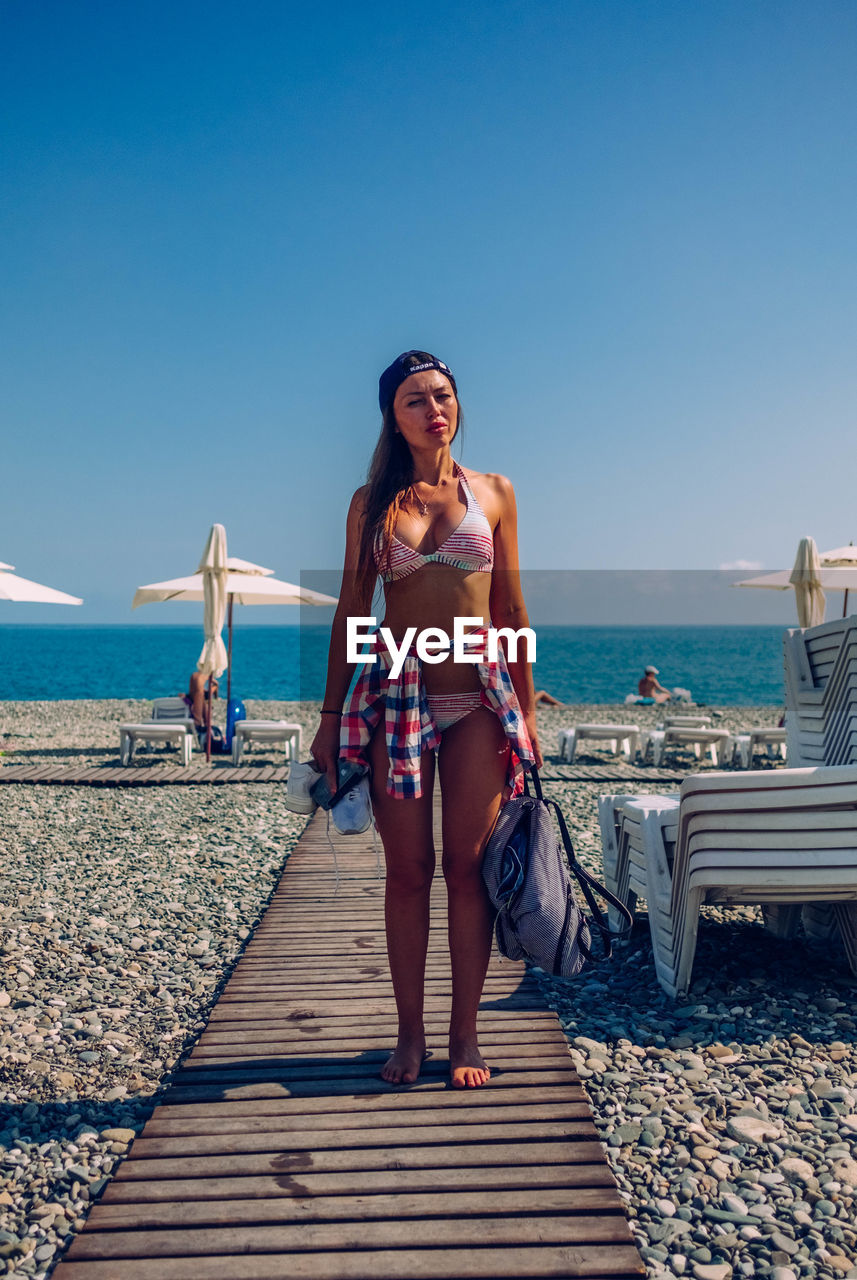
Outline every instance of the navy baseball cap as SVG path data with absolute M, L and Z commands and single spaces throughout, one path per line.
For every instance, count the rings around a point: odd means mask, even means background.
M 385 369 L 379 380 L 379 404 L 382 412 L 392 403 L 397 389 L 405 379 L 415 373 L 436 369 L 448 378 L 457 396 L 457 387 L 451 371 L 445 363 L 429 353 L 423 351 L 411 350 L 400 355 Z

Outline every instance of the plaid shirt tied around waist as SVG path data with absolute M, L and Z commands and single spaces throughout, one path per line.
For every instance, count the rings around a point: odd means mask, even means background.
M 366 763 L 365 752 L 374 731 L 383 717 L 389 764 L 386 791 L 395 798 L 420 798 L 422 794 L 420 768 L 421 754 L 439 747 L 441 735 L 430 713 L 422 672 L 422 662 L 413 651 L 406 655 L 400 674 L 393 680 L 389 674 L 393 660 L 386 647 L 378 651 L 375 664 L 366 664 L 357 681 L 341 718 L 340 753 L 342 758 Z M 474 667 L 482 683 L 481 702 L 497 714 L 511 746 L 507 779 L 513 795 L 523 792 L 523 770 L 535 763 L 531 743 L 502 649 L 499 645 L 497 659 L 490 662 L 485 655 Z M 468 632 L 468 649 L 478 637 L 487 639 L 487 631 Z

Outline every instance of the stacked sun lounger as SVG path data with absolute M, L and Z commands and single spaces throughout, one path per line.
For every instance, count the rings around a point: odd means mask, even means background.
M 857 764 L 857 615 L 808 629 L 787 631 L 784 643 L 784 662 L 786 693 L 787 752 L 790 766 Z
M 598 810 L 602 841 L 604 883 L 633 913 L 638 899 L 647 897 L 645 854 L 642 837 L 642 820 L 647 811 L 658 813 L 668 859 L 672 861 L 677 830 L 680 797 L 677 791 L 673 793 L 638 796 L 625 794 L 600 796 Z M 619 913 L 608 907 L 609 922 L 614 929 L 623 924 Z
M 688 990 L 695 955 L 700 906 L 706 902 L 762 905 L 767 926 L 784 938 L 793 935 L 807 904 L 825 905 L 810 933 L 834 923 L 842 939 L 850 968 L 857 975 L 857 766 L 694 775 L 683 782 L 678 796 L 603 796 L 599 803 L 606 885 L 631 907 L 638 896 L 646 898 L 657 977 L 664 990 L 673 997 Z

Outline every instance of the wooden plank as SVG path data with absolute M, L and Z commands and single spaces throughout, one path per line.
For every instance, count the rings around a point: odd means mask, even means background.
M 102 776 L 118 774 L 118 770 L 101 766 L 86 766 L 79 768 L 70 768 L 62 772 L 61 776 L 57 776 L 57 783 L 61 785 L 88 785 L 99 784 Z
M 346 1111 L 364 1122 L 376 1113 L 395 1105 L 412 1113 L 449 1108 L 473 1110 L 496 1109 L 533 1103 L 534 1095 L 529 1084 L 493 1077 L 489 1088 L 482 1090 L 454 1090 L 441 1083 L 419 1084 L 402 1089 L 378 1089 L 373 1091 L 333 1093 L 329 1087 L 325 1093 L 291 1097 L 276 1093 L 249 1098 L 230 1099 L 217 1092 L 211 1101 L 173 1099 L 168 1095 L 153 1114 L 166 1119 L 206 1119 L 215 1115 L 231 1118 L 297 1116 L 322 1116 Z M 562 1089 L 538 1095 L 539 1104 L 546 1108 L 585 1101 L 587 1096 L 579 1082 L 569 1083 L 564 1075 Z
M 318 1091 L 330 1082 L 341 1083 L 344 1074 L 363 1087 L 378 1075 L 378 1056 L 368 1063 L 362 1057 L 336 1062 L 307 1058 L 300 1060 L 273 1057 L 221 1066 L 216 1062 L 209 1064 L 197 1063 L 182 1069 L 177 1078 L 177 1085 L 184 1086 L 197 1084 L 208 1085 L 215 1082 L 227 1085 L 270 1081 L 279 1084 L 314 1086 Z M 562 1073 L 562 1084 L 573 1078 L 573 1068 L 566 1050 L 551 1057 L 527 1060 L 526 1067 L 530 1076 L 555 1076 Z M 496 1053 L 492 1058 L 493 1079 L 522 1074 L 519 1060 L 513 1050 L 503 1055 Z M 429 1083 L 436 1077 L 441 1077 L 445 1085 L 448 1066 L 445 1061 L 429 1058 L 423 1064 L 419 1077 Z
M 204 1073 L 202 1082 L 185 1083 L 183 1074 L 166 1090 L 165 1101 L 170 1103 L 187 1102 L 257 1100 L 264 1099 L 336 1097 L 377 1093 L 389 1096 L 392 1090 L 390 1085 L 375 1076 L 353 1077 L 285 1081 L 262 1080 L 237 1083 L 245 1077 L 239 1072 L 230 1073 L 236 1084 L 213 1073 Z M 514 1072 L 502 1073 L 495 1071 L 491 1078 L 491 1091 L 498 1091 L 508 1087 L 536 1086 L 540 1089 L 568 1088 L 574 1078 L 570 1068 L 564 1071 Z M 427 1081 L 422 1079 L 417 1084 L 398 1087 L 410 1096 L 419 1091 L 447 1092 L 447 1080 Z M 472 1091 L 463 1091 L 469 1097 Z
M 181 785 L 283 783 L 287 778 L 287 768 L 270 766 L 248 770 L 226 771 L 198 765 L 183 766 L 133 763 L 128 766 L 107 767 L 100 765 L 78 767 L 47 765 L 6 765 L 0 768 L 0 784 L 82 785 L 136 787 L 162 785 Z
M 306 984 L 277 978 L 254 978 L 249 977 L 230 982 L 222 997 L 225 1007 L 233 1003 L 245 1003 L 255 1000 L 265 1001 L 299 999 L 306 993 Z M 337 980 L 326 982 L 320 978 L 314 992 L 315 999 L 341 1001 L 344 995 L 354 1000 L 377 997 L 380 990 L 392 998 L 392 983 L 387 974 L 365 982 L 355 981 L 349 985 Z M 532 1003 L 540 996 L 539 988 L 534 984 L 489 977 L 485 983 L 483 997 L 496 998 L 506 996 L 528 997 Z M 426 996 L 437 995 L 449 998 L 451 991 L 451 979 L 427 979 L 425 985 Z
M 140 1179 L 114 1178 L 104 1189 L 102 1203 L 149 1203 L 178 1201 L 248 1199 L 319 1195 L 394 1194 L 399 1191 L 452 1193 L 462 1189 L 476 1190 L 542 1187 L 616 1187 L 611 1172 L 603 1160 L 590 1163 L 537 1165 L 521 1163 L 522 1152 L 516 1151 L 514 1165 L 430 1168 L 401 1170 L 364 1169 L 324 1172 L 306 1171 L 301 1168 L 288 1169 L 288 1158 L 279 1173 L 264 1175 Z M 120 1168 L 128 1168 L 132 1162 L 130 1158 Z
M 67 1254 L 72 1260 L 138 1257 L 201 1257 L 214 1255 L 304 1252 L 314 1250 L 341 1250 L 413 1247 L 415 1224 L 407 1219 L 292 1224 L 280 1226 L 231 1227 L 141 1231 L 131 1243 L 128 1233 L 97 1232 L 78 1237 Z M 560 1216 L 534 1215 L 524 1220 L 496 1217 L 470 1217 L 433 1220 L 426 1224 L 424 1242 L 430 1244 L 435 1233 L 442 1238 L 445 1246 L 480 1246 L 487 1245 L 628 1243 L 624 1221 L 614 1215 L 570 1217 L 564 1213 Z
M 205 1263 L 204 1280 L 311 1280 L 449 1280 L 517 1280 L 547 1277 L 612 1277 L 616 1280 L 644 1274 L 634 1246 L 609 1244 L 554 1246 L 363 1250 L 246 1256 L 208 1257 Z M 198 1260 L 191 1258 L 157 1258 L 121 1261 L 121 1280 L 201 1280 Z M 120 1280 L 114 1261 L 63 1262 L 54 1274 L 62 1280 Z
M 287 1033 L 307 1044 L 306 1037 L 317 1038 L 359 1033 L 360 1028 L 347 1013 L 339 1016 L 322 1016 L 314 1020 L 291 1018 L 286 1004 L 278 1011 L 276 1007 L 269 1013 L 260 1009 L 258 1019 L 233 1021 L 229 1019 L 210 1021 L 202 1035 L 203 1039 L 215 1042 L 251 1035 L 255 1038 L 267 1033 L 273 1036 Z M 483 1009 L 479 1015 L 479 1026 L 484 1033 L 499 1034 L 510 1032 L 519 1036 L 532 1036 L 555 1031 L 560 1044 L 564 1038 L 556 1025 L 555 1015 L 545 1015 L 545 1021 L 541 1021 L 538 1010 L 507 1014 L 501 1010 Z M 367 1026 L 371 1027 L 370 1037 L 385 1036 L 397 1032 L 393 1009 L 386 1017 L 380 1017 Z M 427 1035 L 442 1037 L 448 1030 L 448 1018 L 436 1013 L 425 1018 Z
M 100 768 L 96 771 L 90 771 L 84 776 L 83 781 L 88 784 L 103 785 L 124 784 L 128 781 L 133 781 L 133 774 L 129 776 L 126 771 L 128 767 L 117 766 L 119 767 L 104 769 Z
M 294 1131 L 312 1135 L 311 1145 L 324 1136 L 325 1130 L 339 1131 L 345 1145 L 349 1140 L 348 1130 L 355 1129 L 361 1132 L 370 1127 L 373 1135 L 378 1131 L 419 1126 L 433 1133 L 448 1126 L 461 1127 L 461 1118 L 456 1108 L 439 1106 L 426 1115 L 424 1111 L 407 1108 L 366 1112 L 341 1111 L 293 1116 L 287 1125 L 281 1117 L 244 1115 L 239 1117 L 222 1116 L 217 1107 L 209 1108 L 206 1116 L 181 1118 L 164 1117 L 165 1107 L 157 1108 L 135 1141 L 135 1158 L 142 1154 L 138 1144 L 145 1139 L 237 1134 L 251 1137 L 255 1134 L 277 1134 L 279 1141 Z M 577 1102 L 516 1104 L 495 1108 L 483 1117 L 474 1116 L 474 1128 L 490 1128 L 492 1132 L 527 1122 L 560 1125 L 591 1120 L 589 1104 L 582 1100 Z
M 485 1143 L 505 1144 L 526 1142 L 597 1139 L 597 1131 L 590 1118 L 560 1124 L 554 1122 L 500 1123 L 495 1120 L 482 1124 L 440 1124 L 422 1125 L 406 1124 L 390 1127 L 357 1128 L 347 1131 L 270 1127 L 261 1132 L 220 1133 L 203 1137 L 154 1138 L 141 1136 L 134 1140 L 131 1167 L 152 1159 L 266 1152 L 338 1150 L 398 1147 L 404 1145 L 423 1148 L 438 1145 Z
M 271 1011 L 259 1008 L 257 1018 L 233 1021 L 225 1019 L 209 1023 L 202 1034 L 200 1043 L 212 1044 L 250 1041 L 291 1041 L 305 1047 L 316 1041 L 331 1039 L 344 1041 L 355 1037 L 363 1044 L 367 1040 L 387 1039 L 396 1033 L 395 1011 L 392 1005 L 387 1014 L 371 1022 L 365 1038 L 348 1014 L 311 1019 L 291 1020 L 285 1003 L 278 1009 L 275 1001 Z M 551 1041 L 568 1049 L 568 1043 L 557 1028 L 535 1020 L 532 1010 L 514 1011 L 509 1016 L 500 1009 L 485 1009 L 480 1011 L 479 1026 L 483 1035 L 491 1034 L 494 1039 L 516 1037 L 524 1043 Z M 426 1035 L 438 1044 L 443 1043 L 448 1033 L 448 1018 L 444 1021 L 438 1012 L 426 1017 Z
M 51 778 L 62 772 L 62 767 L 58 767 L 53 764 L 42 764 L 41 766 L 37 766 L 35 771 L 30 776 L 30 781 L 35 782 L 50 781 Z
M 360 1038 L 304 1041 L 299 1044 L 293 1040 L 270 1043 L 243 1043 L 240 1038 L 228 1044 L 211 1044 L 202 1039 L 186 1060 L 186 1065 L 221 1064 L 239 1064 L 266 1057 L 297 1059 L 311 1055 L 313 1060 L 328 1059 L 340 1062 L 359 1053 L 365 1063 L 374 1062 L 380 1066 L 385 1063 L 395 1042 L 395 1032 L 385 1036 Z M 558 1052 L 554 1040 L 531 1040 L 514 1048 L 518 1060 L 549 1057 Z M 482 1033 L 480 1043 L 482 1054 L 491 1060 L 506 1047 L 508 1036 L 491 1039 Z M 427 1057 L 445 1059 L 447 1055 L 446 1042 L 436 1036 L 427 1046 Z
M 11 784 L 20 781 L 20 774 L 26 766 L 7 764 L 0 764 L 0 784 Z
M 359 1036 L 364 1029 L 368 1038 L 388 1037 L 397 1030 L 394 1012 L 367 1025 L 344 1014 L 339 1017 L 297 1021 L 289 1018 L 288 1005 L 284 1005 L 280 1016 L 273 1010 L 267 1015 L 261 1010 L 259 1018 L 249 1023 L 245 1020 L 234 1025 L 227 1019 L 208 1025 L 202 1033 L 201 1043 L 225 1043 L 250 1036 L 254 1039 L 270 1039 L 294 1037 L 296 1043 L 309 1036 L 318 1039 Z M 519 1042 L 527 1043 L 531 1037 L 551 1037 L 559 1044 L 568 1043 L 556 1023 L 555 1017 L 540 1016 L 538 1009 L 508 1014 L 496 1009 L 483 1009 L 480 1015 L 480 1029 L 498 1036 L 509 1033 Z M 425 1019 L 427 1036 L 443 1037 L 449 1028 L 449 1019 L 436 1014 Z
M 40 769 L 39 765 L 28 764 L 22 765 L 4 766 L 0 767 L 0 776 L 3 776 L 7 781 L 24 782 Z
M 209 1152 L 201 1156 L 150 1157 L 142 1160 L 130 1159 L 120 1163 L 112 1185 L 126 1182 L 160 1180 L 224 1179 L 310 1172 L 317 1174 L 395 1170 L 456 1169 L 502 1167 L 523 1156 L 520 1147 L 499 1142 L 479 1143 L 454 1142 L 450 1145 L 408 1146 L 400 1141 L 394 1146 L 379 1148 L 367 1146 L 326 1149 L 321 1146 L 295 1152 L 266 1150 L 243 1153 L 228 1151 L 224 1153 Z M 585 1138 L 578 1141 L 557 1139 L 553 1141 L 527 1141 L 526 1160 L 544 1165 L 588 1164 L 602 1156 L 601 1149 Z
M 189 1202 L 144 1204 L 96 1202 L 87 1221 L 87 1231 L 142 1230 L 157 1226 L 168 1228 L 300 1222 L 427 1218 L 449 1218 L 449 1197 L 443 1193 L 413 1193 L 405 1191 L 395 1194 L 369 1194 L 242 1200 L 201 1200 Z M 571 1221 L 576 1214 L 622 1213 L 622 1201 L 615 1189 L 607 1187 L 556 1188 L 541 1186 L 532 1188 L 479 1190 L 458 1189 L 455 1196 L 455 1213 L 460 1218 L 490 1214 L 507 1215 L 568 1214 Z
M 272 1000 L 261 993 L 258 999 L 245 999 L 219 1003 L 211 1013 L 209 1024 L 227 1021 L 258 1020 L 260 1009 L 270 1008 Z M 354 1009 L 347 999 L 347 992 L 342 992 L 339 997 L 320 998 L 313 1008 L 312 997 L 307 993 L 307 1006 L 296 1009 L 293 1016 L 294 1022 L 311 1021 L 317 1018 L 352 1014 Z M 493 1008 L 506 1011 L 519 1010 L 526 1014 L 536 1007 L 535 996 L 529 997 L 513 994 L 501 996 L 493 1002 Z M 381 1016 L 388 1017 L 393 1009 L 392 997 L 386 999 L 361 1000 L 361 1010 L 369 1022 Z M 449 998 L 441 996 L 426 996 L 425 1008 L 429 1014 L 449 1011 Z M 480 1014 L 492 1007 L 490 996 L 488 1003 L 480 1006 Z

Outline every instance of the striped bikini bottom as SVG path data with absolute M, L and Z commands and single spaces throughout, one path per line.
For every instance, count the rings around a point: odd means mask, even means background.
M 430 713 L 439 732 L 443 733 L 457 722 L 484 705 L 481 691 L 468 691 L 463 693 L 441 694 L 427 694 L 426 697 Z

